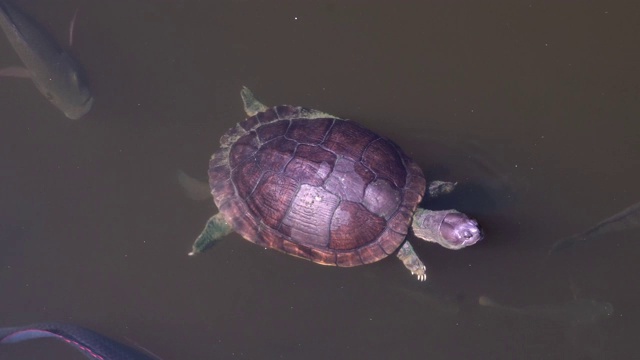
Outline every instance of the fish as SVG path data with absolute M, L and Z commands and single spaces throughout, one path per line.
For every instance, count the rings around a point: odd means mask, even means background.
M 78 119 L 84 116 L 92 107 L 94 100 L 80 64 L 68 53 L 60 48 L 53 38 L 37 23 L 8 1 L 0 1 L 0 25 L 14 49 L 24 64 L 24 68 L 12 67 L 6 68 L 0 71 L 0 76 L 29 77 L 44 96 L 70 119 Z M 70 39 L 72 41 L 73 25 L 70 30 Z M 76 22 L 74 17 L 72 25 Z
M 19 342 L 39 338 L 54 337 L 65 342 L 78 350 L 89 359 L 96 360 L 158 360 L 159 358 L 146 350 L 141 348 L 144 352 L 123 344 L 96 332 L 79 326 L 65 323 L 39 323 L 18 327 L 14 327 L 0 328 L 0 344 L 6 344 Z
M 552 253 L 568 249 L 582 242 L 586 242 L 604 234 L 632 229 L 640 227 L 640 201 L 626 208 L 620 212 L 600 222 L 587 230 L 556 241 L 552 246 L 549 253 Z
M 612 304 L 608 302 L 602 302 L 591 299 L 586 299 L 578 298 L 565 303 L 541 305 L 535 305 L 519 307 L 503 305 L 496 302 L 487 296 L 479 296 L 478 301 L 479 305 L 499 309 L 507 313 L 544 320 L 552 321 L 572 325 L 583 325 L 594 324 L 609 317 L 613 314 L 614 309 Z

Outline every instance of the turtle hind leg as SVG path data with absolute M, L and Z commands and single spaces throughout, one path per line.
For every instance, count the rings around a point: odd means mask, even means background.
M 192 247 L 192 251 L 188 254 L 191 256 L 203 252 L 214 245 L 219 240 L 233 231 L 233 229 L 226 221 L 222 213 L 218 213 L 210 218 L 207 222 L 204 229 L 195 241 Z
M 402 261 L 406 268 L 410 271 L 412 275 L 416 275 L 419 281 L 425 281 L 427 277 L 426 272 L 426 268 L 420 259 L 419 259 L 409 241 L 405 241 L 396 256 Z
M 258 101 L 253 94 L 247 87 L 243 86 L 241 91 L 241 95 L 243 102 L 245 111 L 248 116 L 253 116 L 260 112 L 264 112 L 268 109 L 265 105 Z

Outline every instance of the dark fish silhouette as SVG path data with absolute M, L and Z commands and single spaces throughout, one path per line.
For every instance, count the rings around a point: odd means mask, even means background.
M 640 203 L 632 205 L 620 212 L 602 221 L 593 227 L 585 231 L 559 240 L 553 244 L 550 253 L 567 249 L 574 246 L 578 243 L 587 241 L 603 234 L 631 229 L 640 227 Z
M 18 327 L 0 328 L 0 344 L 13 343 L 28 340 L 47 337 L 53 337 L 63 341 L 72 346 L 84 354 L 87 358 L 95 360 L 153 360 L 158 358 L 156 357 L 120 343 L 105 336 L 88 329 L 69 324 L 57 323 L 41 323 Z
M 49 34 L 36 23 L 9 2 L 0 0 L 0 26 L 27 69 L 13 67 L 0 70 L 1 76 L 30 77 L 43 95 L 70 119 L 78 119 L 87 113 L 92 107 L 93 98 L 83 76 L 80 65 L 66 52 L 61 49 Z M 72 28 L 70 34 L 74 33 Z
M 503 305 L 496 302 L 486 296 L 481 296 L 478 300 L 479 305 L 495 308 L 511 314 L 535 318 L 543 320 L 558 322 L 571 325 L 581 325 L 592 324 L 609 317 L 613 314 L 613 305 L 607 302 L 601 302 L 590 299 L 578 299 L 565 303 L 558 304 L 536 305 L 519 307 Z

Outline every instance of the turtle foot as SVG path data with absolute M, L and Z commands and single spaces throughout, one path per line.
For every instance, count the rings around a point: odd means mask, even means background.
M 263 104 L 257 100 L 253 94 L 247 87 L 243 86 L 241 91 L 241 95 L 243 102 L 245 111 L 248 116 L 253 116 L 258 113 L 266 111 L 267 107 Z
M 187 255 L 193 256 L 206 250 L 215 244 L 219 239 L 232 232 L 232 228 L 226 221 L 222 213 L 218 213 L 210 218 L 201 233 L 197 238 L 192 247 L 192 251 Z
M 426 268 L 420 259 L 419 259 L 411 245 L 407 240 L 400 249 L 397 256 L 403 263 L 407 269 L 411 272 L 411 274 L 416 276 L 419 281 L 425 281 L 427 278 L 426 272 Z
M 455 188 L 458 182 L 431 181 L 428 185 L 428 192 L 430 197 L 437 197 L 441 195 L 450 194 Z

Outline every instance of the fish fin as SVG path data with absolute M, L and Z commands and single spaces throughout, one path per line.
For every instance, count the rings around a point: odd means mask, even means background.
M 70 23 L 69 32 L 69 46 L 70 48 L 73 44 L 73 41 L 75 24 L 78 12 L 79 9 L 77 7 L 76 9 Z
M 559 240 L 554 243 L 549 251 L 549 254 L 565 251 L 576 246 L 580 242 L 585 240 L 585 236 L 581 234 L 576 234 Z
M 5 77 L 26 78 L 31 78 L 31 74 L 27 68 L 23 67 L 14 66 L 12 67 L 8 67 L 1 69 L 0 70 L 0 77 Z
M 162 360 L 162 358 L 156 354 L 144 347 L 139 344 L 133 340 L 127 337 L 124 337 L 124 340 L 125 339 L 130 342 L 130 343 L 156 360 Z

